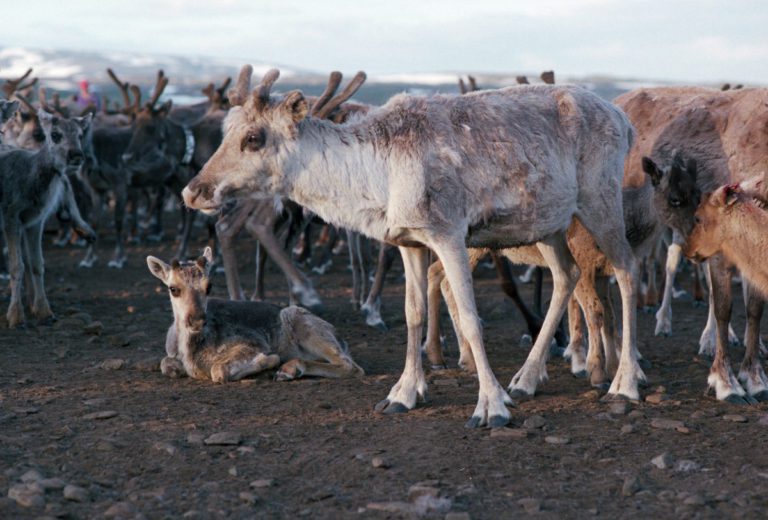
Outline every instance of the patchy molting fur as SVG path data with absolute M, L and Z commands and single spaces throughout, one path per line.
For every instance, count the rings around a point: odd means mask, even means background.
M 299 92 L 268 98 L 255 91 L 241 107 L 234 107 L 226 118 L 223 144 L 183 193 L 188 207 L 214 212 L 229 198 L 284 194 L 328 221 L 401 246 L 427 245 L 443 260 L 459 307 L 460 321 L 477 363 L 480 386 L 478 404 L 469 425 L 502 425 L 509 421 L 508 398 L 492 375 L 484 350 L 463 246 L 508 247 L 535 243 L 557 274 L 557 305 L 553 304 L 534 349 L 536 358 L 545 359 L 541 346 L 550 339 L 578 275 L 563 236 L 575 215 L 587 226 L 613 261 L 622 292 L 624 332 L 621 367 L 610 392 L 637 398 L 637 382 L 642 376 L 634 354 L 635 323 L 633 295 L 634 260 L 625 236 L 620 203 L 621 174 L 624 158 L 632 142 L 633 131 L 622 111 L 578 87 L 535 86 L 477 92 L 464 96 L 435 96 L 427 99 L 398 95 L 384 106 L 342 125 L 304 119 L 307 111 Z M 418 352 L 424 308 L 422 281 L 426 278 L 423 252 L 413 247 L 401 247 L 406 269 L 406 312 L 408 324 L 408 351 L 403 375 L 382 404 L 386 409 L 410 409 L 426 389 Z M 538 362 L 525 365 L 525 381 L 539 380 L 543 369 Z

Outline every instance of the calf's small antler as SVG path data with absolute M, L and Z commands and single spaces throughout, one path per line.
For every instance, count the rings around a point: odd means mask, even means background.
M 342 80 L 342 74 L 338 71 L 331 71 L 329 78 L 328 83 L 324 91 L 314 104 L 310 113 L 311 116 L 315 116 L 320 109 L 329 101 L 336 92 Z

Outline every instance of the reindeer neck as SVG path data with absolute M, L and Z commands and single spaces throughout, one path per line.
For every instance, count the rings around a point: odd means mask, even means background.
M 386 233 L 386 215 L 389 198 L 388 180 L 392 165 L 391 151 L 376 147 L 374 139 L 359 127 L 309 119 L 302 122 L 299 135 L 286 161 L 281 164 L 284 174 L 281 185 L 277 189 L 299 204 L 309 209 L 331 224 L 361 232 L 374 238 L 383 239 Z

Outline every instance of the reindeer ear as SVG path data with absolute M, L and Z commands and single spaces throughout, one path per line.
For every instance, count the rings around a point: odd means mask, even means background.
M 309 111 L 308 104 L 302 92 L 297 90 L 287 93 L 283 101 L 282 105 L 292 117 L 293 121 L 297 123 L 305 118 Z
M 170 113 L 172 106 L 173 103 L 171 99 L 169 99 L 162 104 L 157 111 L 161 115 L 166 116 Z
M 170 270 L 170 266 L 161 260 L 153 256 L 148 256 L 146 259 L 148 267 L 150 271 L 153 275 L 159 279 L 165 284 Z
M 89 111 L 89 113 L 82 117 L 75 118 L 75 120 L 79 125 L 83 131 L 83 133 L 87 131 L 92 121 L 93 113 Z
M 641 161 L 643 171 L 650 176 L 653 186 L 658 186 L 660 183 L 663 176 L 663 172 L 650 157 L 644 156 Z
M 727 209 L 732 206 L 738 201 L 739 195 L 742 191 L 738 183 L 733 185 L 726 185 L 724 188 L 724 205 Z
M 19 101 L 11 101 L 3 104 L 2 109 L 2 116 L 0 120 L 5 121 L 11 118 L 15 113 L 18 109 L 20 105 Z

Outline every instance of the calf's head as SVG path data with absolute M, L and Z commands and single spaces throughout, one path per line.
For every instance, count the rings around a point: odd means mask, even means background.
M 66 168 L 68 173 L 77 173 L 85 161 L 84 144 L 83 146 L 84 137 L 90 126 L 92 118 L 91 113 L 83 117 L 65 118 L 50 114 L 41 108 L 36 114 L 45 139 L 45 145 L 48 146 L 54 157 Z
M 207 301 L 211 289 L 210 272 L 213 260 L 211 247 L 206 247 L 201 257 L 191 262 L 180 262 L 174 259 L 170 265 L 153 256 L 147 256 L 147 264 L 151 273 L 160 280 L 168 287 L 175 320 L 178 325 L 188 328 L 193 332 L 201 332 L 205 324 Z
M 210 214 L 218 211 L 227 200 L 246 197 L 267 198 L 279 193 L 283 168 L 295 149 L 302 122 L 309 112 L 308 102 L 300 91 L 293 91 L 281 96 L 270 96 L 270 89 L 279 76 L 279 71 L 273 69 L 266 73 L 260 84 L 250 93 L 251 67 L 246 65 L 241 71 L 237 84 L 228 95 L 232 107 L 224 121 L 222 143 L 200 172 L 183 190 L 183 197 L 187 206 Z
M 710 193 L 705 194 L 700 205 L 696 211 L 694 219 L 695 224 L 685 243 L 683 251 L 686 256 L 697 261 L 703 261 L 721 251 L 727 232 L 726 219 L 732 218 L 732 213 L 737 210 L 740 204 L 749 203 L 739 185 L 725 185 Z
M 676 154 L 670 166 L 666 168 L 662 168 L 649 157 L 642 157 L 642 165 L 644 172 L 650 176 L 654 189 L 654 203 L 662 218 L 665 223 L 685 236 L 689 234 L 694 224 L 694 214 L 701 198 L 701 192 L 696 183 L 697 175 L 697 165 L 694 159 L 684 160 L 680 154 Z

